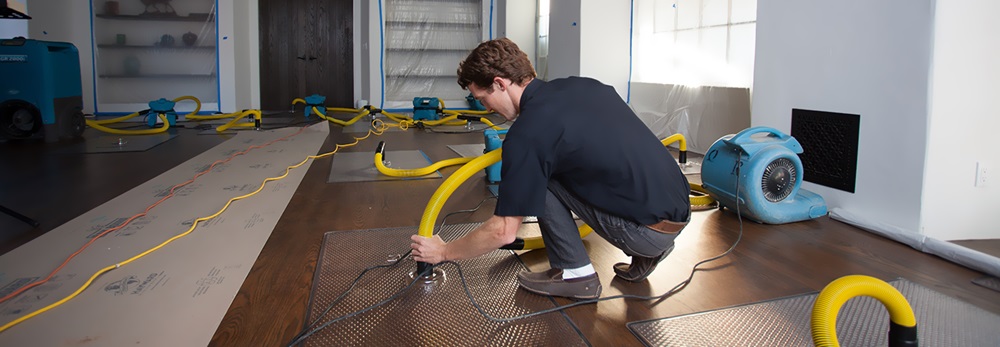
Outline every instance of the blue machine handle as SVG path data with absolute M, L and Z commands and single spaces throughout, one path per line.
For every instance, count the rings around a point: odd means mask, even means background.
M 723 141 L 728 145 L 739 148 L 749 156 L 752 156 L 759 151 L 770 146 L 779 145 L 789 149 L 794 153 L 799 154 L 803 152 L 801 144 L 793 137 L 770 127 L 758 126 L 745 129 L 735 135 L 731 138 Z M 758 141 L 751 139 L 752 135 L 764 132 L 768 133 L 772 136 L 765 141 Z
M 771 127 L 762 126 L 758 126 L 745 129 L 741 131 L 735 135 L 730 139 L 725 141 L 729 143 L 735 145 L 739 145 L 748 142 L 748 140 L 752 135 L 763 132 L 767 132 L 776 137 L 782 141 L 786 140 L 792 136 L 781 132 Z

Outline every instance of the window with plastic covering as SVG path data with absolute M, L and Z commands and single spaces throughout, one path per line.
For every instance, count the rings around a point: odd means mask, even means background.
M 467 94 L 456 82 L 456 70 L 460 61 L 481 42 L 489 38 L 490 2 L 481 0 L 384 0 L 384 84 L 385 108 L 411 108 L 413 97 L 437 97 L 447 102 L 446 107 L 463 105 Z
M 752 84 L 754 56 L 757 0 L 635 0 L 633 35 L 634 42 L 633 61 L 633 82 L 642 82 L 678 85 L 750 88 Z

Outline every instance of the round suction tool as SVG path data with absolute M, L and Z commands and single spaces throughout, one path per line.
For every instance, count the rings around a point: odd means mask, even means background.
M 425 286 L 431 286 L 446 282 L 447 277 L 446 274 L 440 267 L 434 267 L 428 275 L 422 276 L 418 279 L 419 283 Z M 411 280 L 418 276 L 417 271 L 412 271 L 407 274 Z
M 786 158 L 780 158 L 773 161 L 767 165 L 763 173 L 761 181 L 763 194 L 766 199 L 771 202 L 778 202 L 788 197 L 795 186 L 796 182 L 796 168 L 794 163 L 790 160 Z

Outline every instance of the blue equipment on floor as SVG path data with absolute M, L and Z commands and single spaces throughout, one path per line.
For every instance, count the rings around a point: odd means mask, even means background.
M 481 111 L 485 111 L 486 107 L 478 100 L 474 98 L 472 94 L 470 93 L 466 98 L 467 101 L 469 105 L 469 109 L 472 110 Z
M 174 109 L 175 102 L 164 98 L 152 101 L 148 103 L 151 116 L 146 119 L 149 127 L 154 127 L 158 119 L 157 115 L 162 114 L 168 119 L 168 123 L 171 127 L 176 126 L 177 113 Z
M 321 114 L 325 116 L 326 115 L 325 96 L 320 95 L 316 94 L 313 94 L 304 98 L 306 105 L 303 110 L 305 118 L 309 118 L 312 113 L 314 108 Z
M 505 135 L 509 130 L 503 130 L 487 129 L 484 131 L 485 143 L 485 148 L 484 153 L 492 151 L 501 147 L 503 141 L 500 137 L 500 135 Z M 493 184 L 501 182 L 501 161 L 499 161 L 489 166 L 485 169 L 488 183 Z
M 0 40 L 0 114 L 0 138 L 21 139 L 43 134 L 45 140 L 50 142 L 65 138 L 80 137 L 86 126 L 83 110 L 81 75 L 78 49 L 70 43 L 33 40 L 20 38 Z
M 803 166 L 797 154 L 804 152 L 796 138 L 769 127 L 751 127 L 736 134 L 722 137 L 711 146 L 702 163 L 702 186 L 724 207 L 732 209 L 737 208 L 736 189 L 738 185 L 740 213 L 760 223 L 781 224 L 817 218 L 827 214 L 827 207 L 824 200 L 820 195 L 800 188 L 803 177 Z M 767 136 L 753 136 L 759 134 Z
M 439 98 L 431 97 L 415 97 L 413 100 L 413 120 L 428 120 L 432 121 L 440 119 L 439 115 L 443 110 L 443 106 Z

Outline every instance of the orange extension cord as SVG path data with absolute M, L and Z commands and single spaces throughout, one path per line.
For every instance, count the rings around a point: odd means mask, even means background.
M 179 188 L 194 182 L 199 177 L 211 171 L 216 165 L 225 163 L 231 160 L 237 156 L 245 154 L 254 149 L 266 147 L 279 141 L 283 141 L 294 136 L 301 134 L 305 128 L 304 126 L 297 132 L 261 145 L 250 146 L 245 150 L 231 155 L 227 158 L 218 160 L 205 170 L 198 173 L 189 180 L 174 186 L 170 189 L 170 193 L 148 207 L 141 213 L 134 215 L 118 226 L 104 231 L 97 235 L 71 255 L 60 265 L 47 276 L 43 279 L 28 284 L 18 289 L 3 297 L 0 297 L 0 304 L 17 296 L 27 290 L 45 283 L 49 281 L 52 277 L 62 269 L 74 258 L 94 243 L 98 239 L 109 233 L 120 229 L 126 226 L 135 219 L 143 217 L 154 208 L 174 195 L 175 190 Z

